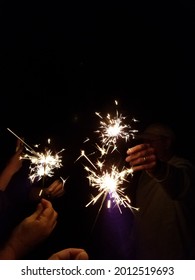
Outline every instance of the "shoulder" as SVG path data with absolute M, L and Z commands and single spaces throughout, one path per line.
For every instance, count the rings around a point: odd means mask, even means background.
M 168 162 L 169 164 L 180 167 L 188 167 L 194 169 L 195 169 L 195 165 L 189 160 L 185 158 L 175 155 L 173 156 L 172 156 L 170 160 Z

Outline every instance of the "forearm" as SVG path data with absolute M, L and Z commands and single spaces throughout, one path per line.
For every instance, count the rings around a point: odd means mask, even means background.
M 16 260 L 21 258 L 25 253 L 23 249 L 22 249 L 23 247 L 20 248 L 18 245 L 13 243 L 13 240 L 9 240 L 11 241 L 8 241 L 5 245 L 0 251 L 0 259 L 3 260 Z
M 7 244 L 6 243 L 5 247 L 1 248 L 0 251 L 0 260 L 16 260 L 17 258 L 17 256 L 13 248 Z
M 31 217 L 30 215 L 29 217 L 24 219 L 18 226 L 16 226 L 8 238 L 6 242 L 0 250 L 0 259 L 21 259 L 30 251 L 31 251 L 38 242 L 37 241 L 37 237 L 34 237 L 34 235 L 33 231 L 35 231 L 35 236 L 36 234 L 36 225 L 35 223 L 30 221 Z M 39 239 L 38 239 L 39 242 L 41 240 Z M 39 230 L 38 228 L 37 231 Z
M 5 191 L 6 188 L 11 180 L 12 176 L 13 176 L 13 172 L 7 167 L 1 172 L 0 177 L 0 190 Z

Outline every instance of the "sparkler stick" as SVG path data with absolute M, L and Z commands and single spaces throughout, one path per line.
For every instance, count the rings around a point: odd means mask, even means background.
M 36 155 L 36 153 L 24 140 L 14 133 L 11 129 L 7 128 L 8 132 L 9 131 L 21 141 L 26 147 L 27 148 L 29 148 L 31 152 L 31 153 L 35 153 Z

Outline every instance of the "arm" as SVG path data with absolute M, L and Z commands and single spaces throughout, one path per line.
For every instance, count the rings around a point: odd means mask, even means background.
M 148 144 L 141 144 L 133 147 L 127 150 L 127 155 L 126 160 L 130 165 L 134 172 L 141 171 L 146 171 L 149 176 L 154 180 L 159 183 L 172 198 L 177 198 L 181 197 L 186 194 L 192 185 L 192 183 L 194 176 L 194 168 L 192 164 L 188 160 L 181 158 L 172 157 L 172 159 L 168 161 L 163 161 L 159 160 L 156 154 L 155 149 Z
M 0 190 L 5 191 L 6 188 L 11 180 L 12 176 L 17 172 L 19 171 L 19 170 L 22 166 L 22 161 L 20 158 L 21 155 L 23 150 L 23 146 L 19 143 L 17 141 L 17 146 L 15 154 L 12 156 L 3 170 L 0 175 Z

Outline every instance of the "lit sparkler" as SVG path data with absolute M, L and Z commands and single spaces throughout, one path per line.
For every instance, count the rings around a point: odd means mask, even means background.
M 89 180 L 90 185 L 98 190 L 98 194 L 94 197 L 91 200 L 86 206 L 90 205 L 91 204 L 95 204 L 102 196 L 102 202 L 104 202 L 106 198 L 108 198 L 107 205 L 108 209 L 109 207 L 110 209 L 112 204 L 116 205 L 121 213 L 122 213 L 121 208 L 121 206 L 127 207 L 131 209 L 135 209 L 135 208 L 131 206 L 131 202 L 129 197 L 125 194 L 125 189 L 123 186 L 124 181 L 129 182 L 127 178 L 129 174 L 133 175 L 133 170 L 131 167 L 130 169 L 124 168 L 120 171 L 114 164 L 113 166 L 112 164 L 110 172 L 109 170 L 102 171 L 104 170 L 99 170 L 99 174 L 88 167 L 84 167 L 89 174 L 87 177 Z M 101 162 L 97 162 L 101 166 Z
M 130 124 L 125 124 L 124 121 L 127 118 L 121 114 L 120 115 L 117 109 L 116 111 L 116 115 L 113 117 L 108 113 L 105 119 L 98 112 L 94 113 L 101 118 L 100 125 L 100 129 L 96 131 L 96 132 L 100 134 L 101 143 L 102 143 L 104 149 L 103 149 L 105 152 L 105 147 L 107 147 L 107 152 L 112 146 L 113 150 L 117 149 L 117 140 L 120 138 L 125 139 L 126 143 L 130 138 L 134 138 L 135 133 L 139 131 L 132 129 Z M 138 121 L 136 119 L 132 119 L 133 123 L 134 122 Z M 118 105 L 118 101 L 115 101 L 115 104 Z
M 45 152 L 39 152 L 32 148 L 11 130 L 8 127 L 7 129 L 14 135 L 24 144 L 24 148 L 26 149 L 27 153 L 20 156 L 21 159 L 27 159 L 31 161 L 29 177 L 32 183 L 33 182 L 34 182 L 36 178 L 38 182 L 41 178 L 45 178 L 46 176 L 51 177 L 54 175 L 54 169 L 62 167 L 62 158 L 60 154 L 60 153 L 65 150 L 63 149 L 57 153 L 53 153 L 50 149 L 45 149 Z M 48 139 L 48 144 L 50 144 L 50 139 Z M 35 145 L 36 148 L 39 145 Z
M 20 157 L 23 159 L 27 159 L 31 161 L 29 179 L 30 177 L 31 182 L 34 182 L 36 178 L 37 180 L 38 181 L 45 176 L 52 177 L 54 174 L 54 169 L 59 168 L 62 166 L 62 158 L 59 154 L 65 149 L 62 149 L 61 151 L 55 154 L 53 154 L 51 150 L 47 150 L 43 153 L 44 152 L 37 152 L 35 153 L 29 150 L 30 154 L 25 154 L 22 156 Z
M 107 159 L 110 149 L 113 153 L 117 148 L 117 140 L 121 138 L 127 141 L 131 138 L 134 139 L 134 134 L 138 131 L 130 128 L 132 127 L 128 124 L 124 124 L 125 117 L 118 113 L 118 110 L 115 117 L 112 119 L 110 114 L 107 114 L 106 120 L 104 120 L 100 113 L 95 113 L 102 119 L 100 122 L 100 129 L 94 132 L 100 133 L 101 144 L 99 146 L 96 142 L 96 149 L 100 152 L 101 156 L 96 160 L 96 164 L 88 157 L 83 149 L 80 155 L 77 160 L 83 157 L 90 163 L 91 168 L 85 165 L 85 169 L 88 173 L 87 177 L 90 185 L 98 191 L 98 194 L 92 198 L 86 207 L 91 204 L 95 204 L 101 198 L 101 205 L 99 211 L 102 207 L 107 198 L 107 206 L 109 209 L 113 203 L 119 210 L 122 214 L 121 208 L 122 206 L 126 208 L 127 207 L 134 211 L 139 209 L 131 206 L 131 201 L 129 197 L 125 194 L 124 182 L 130 182 L 127 180 L 129 175 L 133 176 L 133 169 L 124 167 L 120 171 L 117 166 L 113 164 L 108 166 Z M 136 121 L 134 118 L 133 120 L 135 123 Z M 95 154 L 95 152 L 90 155 Z

